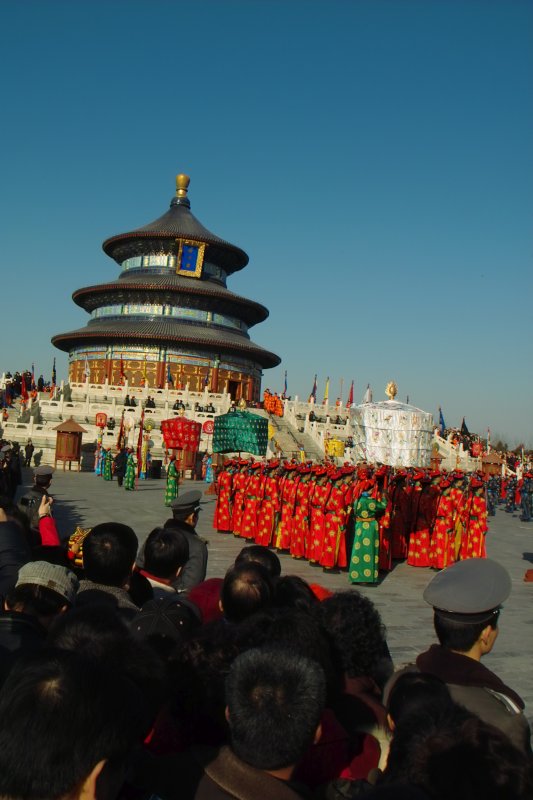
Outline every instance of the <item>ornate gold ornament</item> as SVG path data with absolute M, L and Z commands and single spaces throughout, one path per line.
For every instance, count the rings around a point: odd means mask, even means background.
M 397 395 L 398 389 L 397 385 L 394 381 L 390 381 L 387 385 L 385 391 L 386 395 L 388 396 L 389 400 L 394 400 L 395 396 Z

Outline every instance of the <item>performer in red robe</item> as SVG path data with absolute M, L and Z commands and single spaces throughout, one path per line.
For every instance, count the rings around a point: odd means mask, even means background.
M 297 471 L 297 465 L 285 462 L 285 474 L 281 482 L 281 517 L 276 534 L 276 548 L 280 550 L 289 550 L 294 528 L 294 513 L 296 496 L 299 480 L 299 475 Z
M 430 566 L 440 570 L 455 562 L 455 532 L 453 500 L 451 494 L 451 478 L 443 477 L 440 481 L 438 486 L 440 494 L 437 504 L 436 514 L 431 539 L 429 560 Z
M 263 494 L 258 513 L 257 533 L 255 539 L 256 544 L 264 546 L 268 546 L 272 543 L 277 521 L 277 516 L 280 510 L 279 483 L 276 470 L 279 466 L 279 460 L 275 460 L 270 462 L 265 466 Z
M 430 566 L 430 532 L 434 524 L 439 493 L 437 486 L 433 483 L 431 475 L 422 471 L 420 471 L 413 476 L 416 481 L 420 483 L 420 490 L 414 527 L 409 543 L 408 564 L 422 568 Z
M 488 529 L 487 520 L 487 511 L 485 495 L 485 486 L 483 476 L 475 473 L 471 476 L 469 491 L 463 510 L 463 516 L 464 534 L 462 542 L 460 555 L 461 559 L 486 557 L 485 536 Z
M 328 499 L 331 488 L 327 474 L 327 468 L 321 464 L 314 468 L 315 480 L 310 498 L 310 534 L 307 558 L 312 562 L 320 562 L 324 545 L 325 533 L 325 505 Z
M 252 462 L 249 468 L 250 474 L 244 497 L 244 505 L 240 535 L 244 538 L 249 539 L 255 539 L 258 531 L 258 510 L 262 501 L 265 477 L 261 471 L 261 462 Z
M 406 470 L 400 469 L 394 476 L 392 480 L 391 501 L 392 506 L 391 517 L 389 528 L 389 534 L 391 542 L 391 554 L 392 560 L 399 560 L 407 558 L 408 546 L 408 535 L 410 528 L 410 514 L 412 486 L 408 478 Z
M 248 460 L 242 460 L 238 462 L 240 468 L 233 478 L 232 514 L 232 530 L 235 536 L 241 536 L 242 519 L 246 489 L 250 477 L 248 473 Z
M 344 481 L 345 474 L 340 469 L 336 469 L 330 473 L 331 489 L 324 509 L 325 521 L 325 532 L 324 543 L 320 563 L 325 569 L 334 569 L 337 565 L 346 567 L 346 563 L 340 564 L 338 559 L 341 548 L 341 540 L 345 538 L 348 514 L 346 485 Z M 346 562 L 346 544 L 344 540 L 343 544 L 344 562 Z
M 295 558 L 304 558 L 306 553 L 306 548 L 309 536 L 309 499 L 310 489 L 311 467 L 304 463 L 298 470 L 300 477 L 296 492 L 295 500 L 293 529 L 290 544 L 290 554 Z
M 217 501 L 216 501 L 213 527 L 220 532 L 229 532 L 232 530 L 231 507 L 231 499 L 233 475 L 235 468 L 233 460 L 228 460 L 224 465 L 217 478 Z

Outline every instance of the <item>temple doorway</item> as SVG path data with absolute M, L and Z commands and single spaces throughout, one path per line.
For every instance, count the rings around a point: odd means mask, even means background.
M 241 384 L 239 381 L 235 381 L 229 380 L 228 383 L 228 392 L 231 397 L 232 401 L 238 401 L 241 396 Z

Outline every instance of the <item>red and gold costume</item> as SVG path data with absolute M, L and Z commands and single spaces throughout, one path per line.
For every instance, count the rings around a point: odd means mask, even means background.
M 310 497 L 310 528 L 309 545 L 307 554 L 307 558 L 312 562 L 320 562 L 321 560 L 325 537 L 325 506 L 330 494 L 331 487 L 326 478 L 327 469 L 324 467 L 315 470 L 316 479 L 321 481 L 313 484 L 313 488 Z
M 432 532 L 430 550 L 430 566 L 438 569 L 442 569 L 455 562 L 455 526 L 454 522 L 455 518 L 453 500 L 450 491 L 450 481 L 446 479 L 441 482 L 439 487 L 441 492 L 437 505 L 435 521 Z
M 278 478 L 274 471 L 280 462 L 269 464 L 264 479 L 263 494 L 258 514 L 257 534 L 255 538 L 255 543 L 264 546 L 268 546 L 272 543 L 275 531 L 277 517 L 280 507 L 280 501 L 278 485 Z
M 242 519 L 244 506 L 244 500 L 249 477 L 244 466 L 241 463 L 241 471 L 235 474 L 233 480 L 232 515 L 231 529 L 235 535 L 241 536 Z
M 309 498 L 311 486 L 309 482 L 310 467 L 305 467 L 300 473 L 300 480 L 296 489 L 292 535 L 290 542 L 290 552 L 293 557 L 298 558 L 304 558 L 308 547 L 309 531 Z
M 438 488 L 430 483 L 431 477 L 424 473 L 416 473 L 414 478 L 417 482 L 416 487 L 420 483 L 416 515 L 409 543 L 408 564 L 419 567 L 430 567 L 430 533 L 434 524 L 439 493 Z
M 281 490 L 281 518 L 276 536 L 276 547 L 281 550 L 289 550 L 294 528 L 294 514 L 296 495 L 299 479 L 295 466 L 292 466 L 287 469 L 287 475 L 283 478 Z
M 230 465 L 226 464 L 218 476 L 217 483 L 217 498 L 214 516 L 213 527 L 220 532 L 230 532 L 232 528 L 231 501 L 233 474 Z
M 486 501 L 484 495 L 484 480 L 474 475 L 471 480 L 470 491 L 463 509 L 463 516 L 464 534 L 462 539 L 460 556 L 462 560 L 470 558 L 486 558 L 485 535 L 488 529 Z
M 249 539 L 255 539 L 258 531 L 258 510 L 262 501 L 265 478 L 260 469 L 260 463 L 256 462 L 250 466 L 251 472 L 246 488 L 244 499 L 244 505 L 240 535 L 244 538 Z
M 343 473 L 339 470 L 332 473 L 330 480 L 332 481 L 330 493 L 324 509 L 325 523 L 325 534 L 322 555 L 319 563 L 324 567 L 331 569 L 337 566 L 346 566 L 346 546 L 345 539 L 348 514 L 347 501 L 349 487 L 342 483 Z

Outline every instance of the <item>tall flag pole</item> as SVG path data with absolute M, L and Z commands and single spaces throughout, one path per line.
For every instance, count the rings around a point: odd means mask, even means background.
M 446 427 L 441 407 L 439 405 L 439 421 L 440 434 L 444 439 L 444 435 Z
M 315 374 L 314 379 L 314 381 L 312 391 L 310 397 L 310 401 L 312 397 L 313 402 L 316 402 L 317 390 L 317 374 Z
M 324 392 L 323 403 L 321 404 L 325 405 L 328 403 L 329 397 L 329 382 L 330 380 L 329 375 L 326 380 L 325 388 Z
M 125 376 L 123 358 L 122 354 L 121 353 L 120 360 L 120 381 L 121 385 L 125 385 Z
M 28 393 L 26 383 L 26 377 L 24 371 L 21 374 L 21 401 L 25 408 L 28 400 Z
M 35 381 L 35 371 L 34 364 L 32 361 L 31 380 L 31 387 L 32 391 L 35 390 L 36 386 Z
M 125 442 L 125 437 L 124 414 L 125 412 L 123 408 L 122 412 L 117 443 L 117 448 L 120 452 L 124 446 Z
M 354 380 L 352 380 L 348 398 L 347 405 L 346 407 L 349 408 L 353 405 L 354 399 Z
M 287 394 L 288 385 L 287 378 L 287 370 L 285 370 L 284 377 L 284 381 L 283 398 L 286 398 Z
M 137 446 L 137 477 L 139 477 L 141 471 L 142 465 L 142 450 L 144 427 L 144 415 L 145 413 L 143 408 L 140 419 L 140 425 Z
M 491 447 L 490 430 L 490 426 L 487 430 L 487 452 L 490 453 L 491 451 Z
M 84 375 L 85 378 L 88 382 L 90 375 L 90 370 L 88 358 L 87 353 L 85 354 Z
M 55 387 L 57 381 L 56 364 L 56 360 L 55 356 L 53 360 L 52 377 L 52 386 Z

